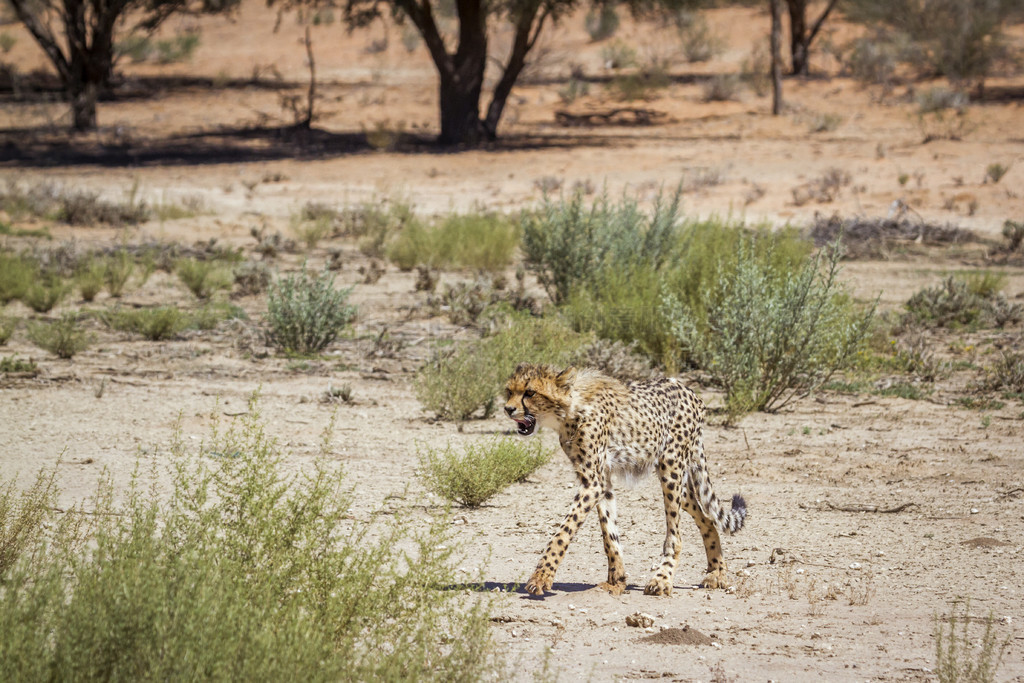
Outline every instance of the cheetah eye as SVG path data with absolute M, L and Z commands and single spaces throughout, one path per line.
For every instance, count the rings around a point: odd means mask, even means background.
M 535 396 L 536 392 L 532 390 L 525 390 L 524 393 L 524 397 L 527 398 L 531 398 Z

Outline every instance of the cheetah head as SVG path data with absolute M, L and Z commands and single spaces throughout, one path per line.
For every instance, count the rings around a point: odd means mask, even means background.
M 505 391 L 506 399 L 505 412 L 517 425 L 517 432 L 525 437 L 534 434 L 538 425 L 557 429 L 564 418 L 568 399 L 567 395 L 576 376 L 576 368 L 570 367 L 560 372 L 549 366 L 522 363 L 518 366 L 507 381 Z

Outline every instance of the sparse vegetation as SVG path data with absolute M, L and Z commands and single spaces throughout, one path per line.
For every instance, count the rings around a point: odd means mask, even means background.
M 955 600 L 948 618 L 934 617 L 935 628 L 933 633 L 936 661 L 935 671 L 941 683 L 990 683 L 996 680 L 996 674 L 1001 664 L 1003 656 L 1010 642 L 1010 638 L 999 638 L 991 613 L 986 619 L 971 618 L 969 601 Z M 971 638 L 970 628 L 972 621 L 982 621 L 984 629 L 980 637 Z
M 22 359 L 15 356 L 5 356 L 0 359 L 0 373 L 25 373 L 36 374 L 38 371 L 38 366 L 31 358 L 27 359 Z M 0 546 L 4 545 L 6 541 L 0 541 Z M 0 513 L 4 512 L 0 503 Z M 4 551 L 0 548 L 0 555 Z M 4 514 L 0 514 L 1 519 Z
M 181 281 L 197 299 L 204 300 L 210 299 L 218 290 L 230 289 L 233 279 L 231 271 L 214 260 L 200 260 L 193 258 L 179 260 L 174 270 Z
M 1010 169 L 1012 165 L 1006 165 L 996 162 L 989 164 L 986 168 L 986 181 L 990 181 L 993 183 L 999 183 L 1002 178 Z
M 17 327 L 18 322 L 17 318 L 0 314 L 0 346 L 6 345 L 12 336 Z
M 483 340 L 460 346 L 451 346 L 437 350 L 436 357 L 421 368 L 414 379 L 414 392 L 424 408 L 441 419 L 463 421 L 478 415 L 488 417 L 493 414 L 500 389 L 516 364 L 526 359 L 560 365 L 566 364 L 589 341 L 588 337 L 574 332 L 556 318 L 532 318 L 522 315 L 513 315 L 503 330 Z
M 998 290 L 1002 287 L 1003 278 L 990 273 L 947 276 L 939 285 L 925 288 L 914 294 L 906 303 L 908 319 L 917 324 L 935 327 L 962 327 L 975 328 L 983 326 L 1002 326 L 1020 320 L 1024 315 L 1024 306 L 1009 301 Z
M 35 345 L 63 359 L 69 359 L 88 348 L 92 342 L 92 336 L 81 327 L 76 315 L 67 312 L 57 320 L 52 322 L 35 321 L 28 324 L 28 338 Z
M 46 313 L 53 309 L 67 294 L 68 288 L 66 284 L 58 278 L 51 276 L 35 280 L 27 289 L 21 297 L 23 302 L 38 313 Z
M 388 258 L 403 270 L 409 271 L 420 264 L 432 269 L 443 268 L 465 268 L 492 273 L 508 268 L 521 239 L 519 226 L 500 214 L 476 212 L 463 214 L 452 214 L 440 220 L 437 225 L 430 226 L 417 221 L 408 222 L 387 247 Z
M 695 63 L 706 62 L 721 54 L 725 48 L 725 41 L 711 30 L 705 18 L 700 13 L 684 10 L 677 13 L 675 21 L 684 56 L 688 62 Z
M 333 285 L 334 277 L 326 268 L 319 276 L 310 275 L 304 265 L 301 272 L 293 275 L 279 277 L 269 288 L 267 307 L 268 335 L 270 342 L 286 353 L 295 354 L 310 354 L 321 350 L 335 340 L 355 315 L 355 308 L 345 303 L 352 289 L 336 290 Z
M 731 73 L 725 74 L 715 74 L 702 84 L 703 98 L 704 102 L 712 102 L 731 101 L 737 99 L 741 88 L 742 82 L 739 74 Z
M 21 299 L 37 279 L 39 271 L 39 266 L 36 260 L 25 255 L 18 255 L 0 252 L 0 305 L 6 304 L 13 300 Z
M 186 450 L 180 432 L 170 446 L 172 488 L 168 497 L 154 495 L 136 482 L 115 505 L 112 484 L 103 482 L 87 515 L 54 513 L 57 492 L 52 474 L 42 473 L 35 486 L 16 500 L 7 483 L 0 490 L 4 555 L 0 571 L 0 678 L 5 680 L 80 679 L 188 679 L 353 681 L 389 679 L 397 672 L 417 680 L 474 680 L 502 676 L 489 633 L 488 600 L 441 587 L 455 584 L 457 556 L 449 519 L 436 517 L 417 530 L 400 517 L 374 525 L 352 522 L 340 468 L 319 460 L 298 474 L 284 471 L 282 448 L 266 434 L 254 402 L 247 417 L 224 430 L 216 427 L 199 451 Z
M 138 334 L 151 341 L 156 341 L 173 338 L 188 326 L 191 322 L 189 316 L 184 312 L 173 306 L 160 306 L 152 308 L 128 309 L 118 308 L 104 312 L 99 317 L 109 328 Z
M 135 265 L 133 257 L 125 250 L 119 250 L 104 260 L 104 279 L 107 290 L 111 297 L 117 298 L 121 297 L 129 279 L 134 271 Z
M 752 410 L 774 411 L 822 386 L 838 371 L 849 365 L 868 332 L 875 306 L 858 311 L 838 283 L 839 248 L 838 243 L 789 272 L 769 269 L 758 256 L 751 241 L 741 244 L 735 272 L 721 274 L 709 290 L 706 318 L 700 319 L 672 294 L 665 298 L 667 313 L 673 322 L 672 330 L 700 368 L 711 374 L 726 391 L 726 408 L 732 420 Z
M 511 484 L 523 480 L 550 459 L 551 451 L 545 449 L 540 439 L 529 440 L 507 437 L 469 445 L 459 454 L 450 445 L 444 449 L 424 448 L 420 454 L 420 477 L 427 489 L 447 500 L 469 507 L 478 507 Z
M 586 15 L 584 21 L 585 28 L 592 42 L 599 42 L 612 37 L 619 28 L 620 20 L 615 5 L 609 3 L 593 7 Z

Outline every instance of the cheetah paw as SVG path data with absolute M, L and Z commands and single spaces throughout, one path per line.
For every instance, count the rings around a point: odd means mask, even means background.
M 725 589 L 730 587 L 731 583 L 728 579 L 725 569 L 717 569 L 708 572 L 701 583 L 701 587 L 711 589 Z
M 644 590 L 645 595 L 662 595 L 669 596 L 672 592 L 672 583 L 668 578 L 660 576 L 655 576 L 647 585 Z
M 524 589 L 530 594 L 540 596 L 551 589 L 553 582 L 553 575 L 548 574 L 538 569 L 533 572 Z

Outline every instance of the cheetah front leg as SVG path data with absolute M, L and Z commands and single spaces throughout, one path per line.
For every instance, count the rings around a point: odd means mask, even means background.
M 611 484 L 611 472 L 607 473 L 604 492 L 598 502 L 598 511 L 605 550 L 608 561 L 608 581 L 598 586 L 614 595 L 621 595 L 626 590 L 626 576 L 622 558 L 620 542 L 616 522 L 616 506 L 615 499 Z
M 590 511 L 604 496 L 604 487 L 599 476 L 581 477 L 581 485 L 575 497 L 572 505 L 558 531 L 554 534 L 525 587 L 526 591 L 534 595 L 540 595 L 551 589 L 555 574 L 573 537 Z

